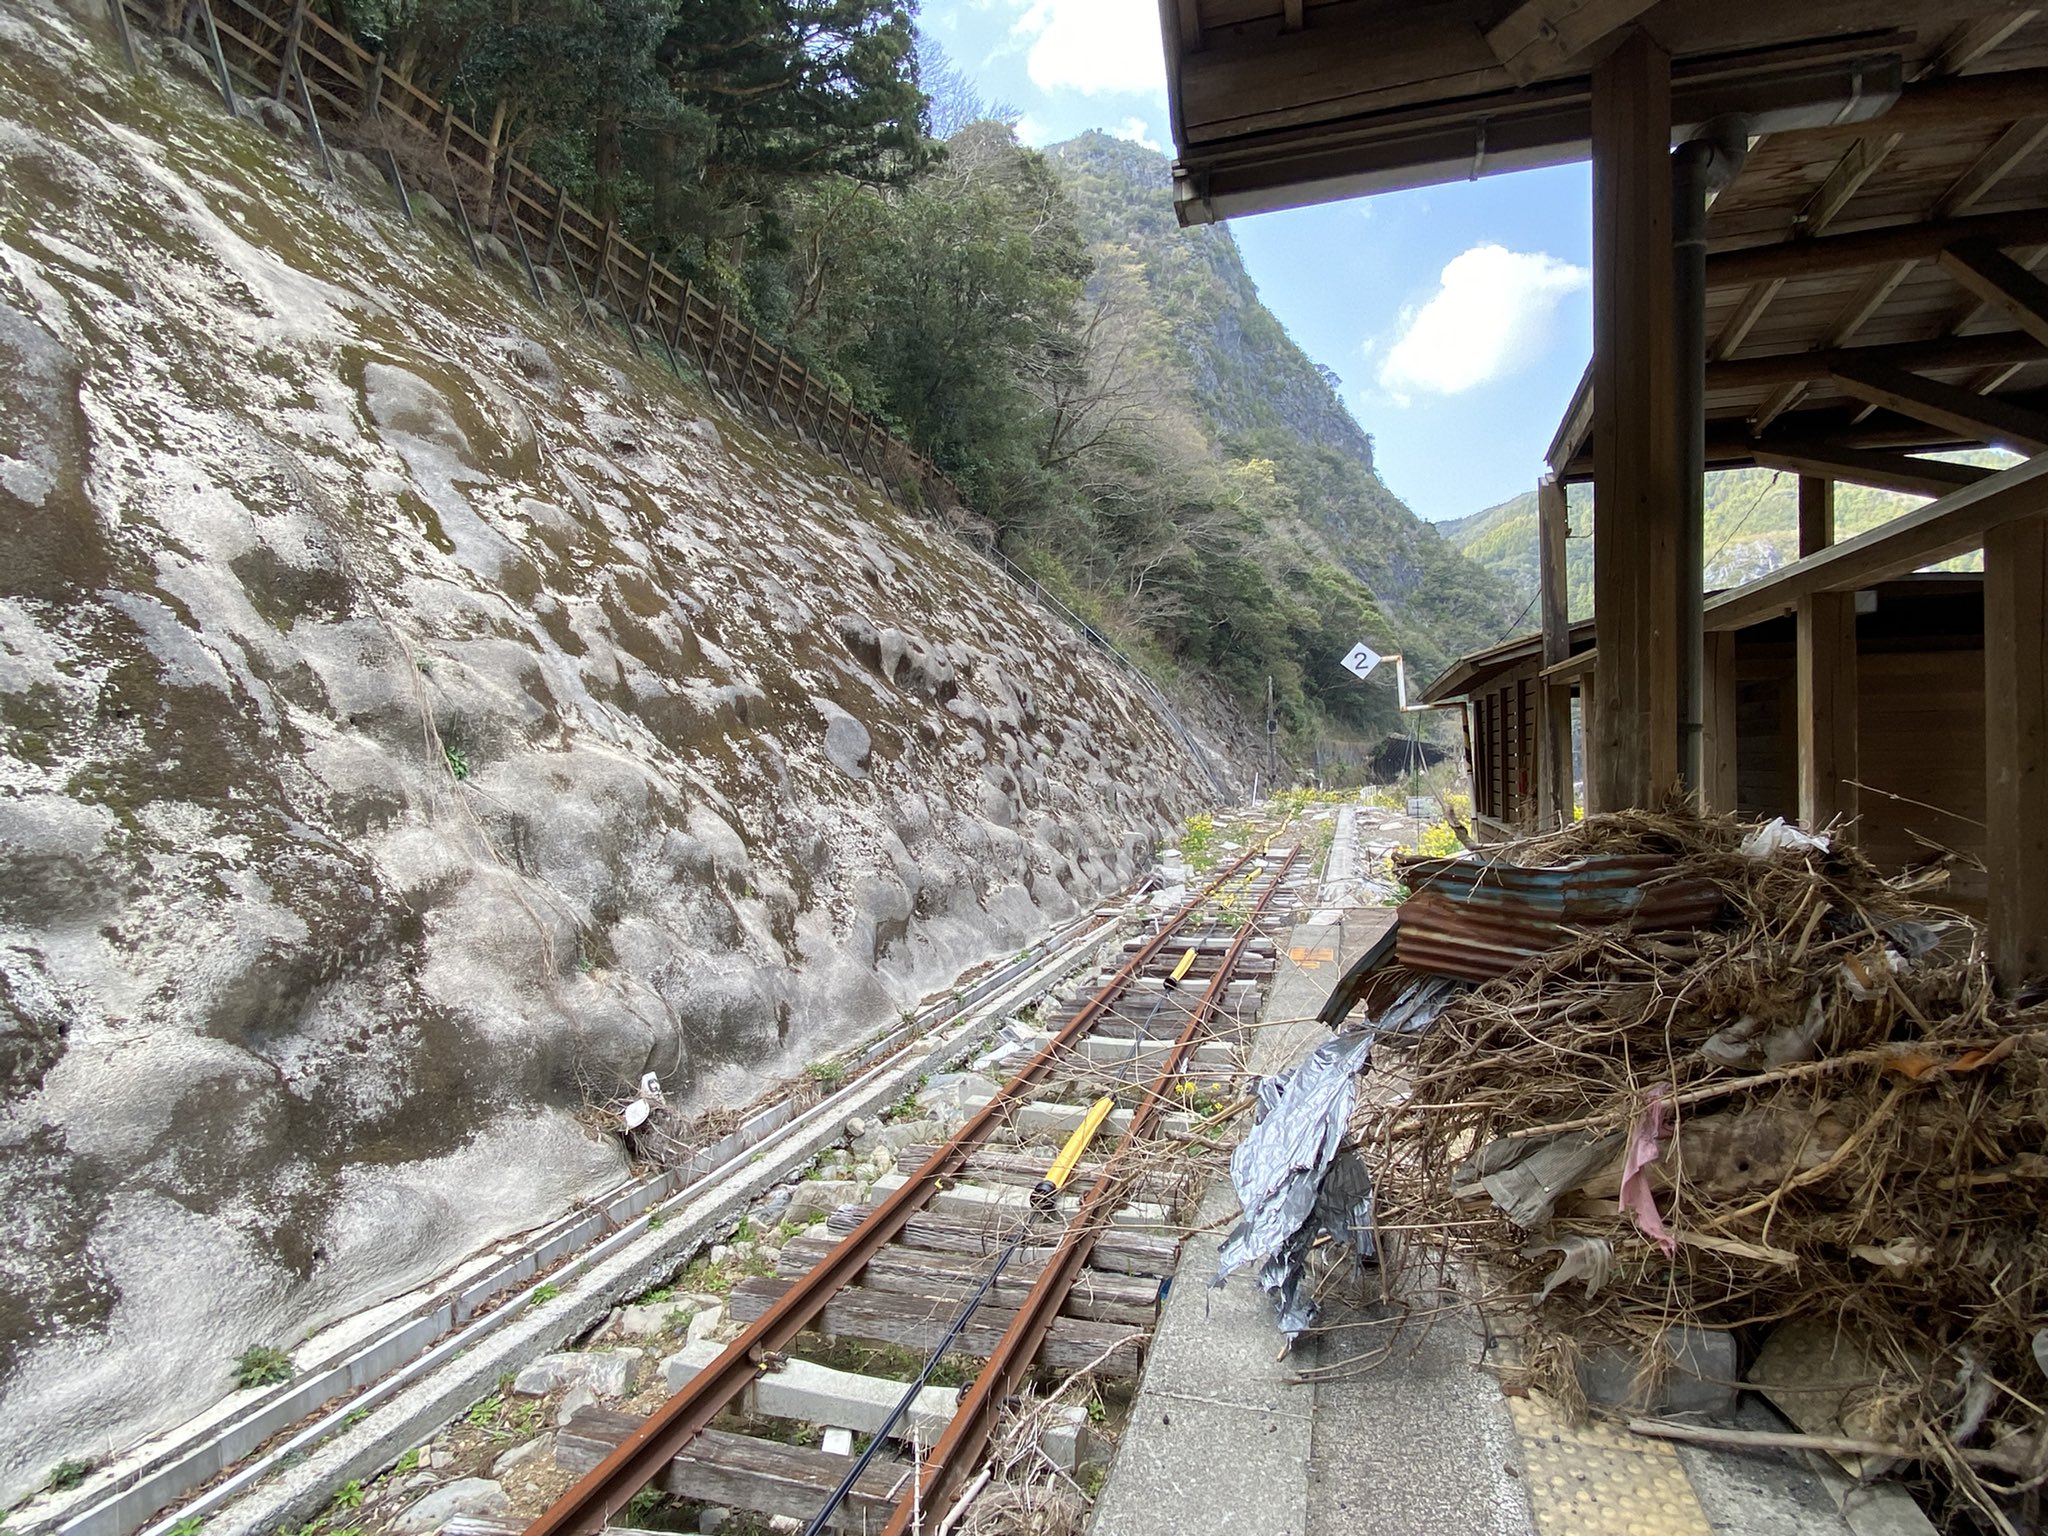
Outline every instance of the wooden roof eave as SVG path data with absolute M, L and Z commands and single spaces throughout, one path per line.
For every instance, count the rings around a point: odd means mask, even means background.
M 1323 102 L 1319 115 L 1296 121 L 1249 115 L 1227 129 L 1176 127 L 1175 198 L 1181 223 L 1193 224 L 1349 197 L 1583 160 L 1590 154 L 1591 114 L 1590 76 L 1349 113 L 1339 101 Z M 1887 33 L 1792 46 L 1755 55 L 1687 61 L 1673 67 L 1674 136 L 1682 139 L 1706 123 L 1738 114 L 1749 118 L 1757 132 L 1785 132 L 1812 126 L 1838 127 L 1877 118 L 1901 96 L 1902 62 Z M 1169 60 L 1169 102 L 1181 114 L 1187 110 L 1176 59 Z
M 1542 653 L 1542 635 L 1537 632 L 1512 638 L 1486 650 L 1460 657 L 1421 693 L 1420 702 L 1434 707 L 1457 701 L 1503 671 L 1540 658 Z M 1594 623 L 1590 618 L 1577 621 L 1570 627 L 1570 640 L 1573 645 L 1592 646 Z
M 1854 591 L 1981 548 L 1986 532 L 2022 518 L 2048 515 L 2048 452 L 1998 472 L 1867 531 L 1831 545 L 1745 585 L 1717 595 L 1706 604 L 1705 625 L 1709 631 L 1733 630 L 1792 611 L 1801 597 L 1823 592 Z

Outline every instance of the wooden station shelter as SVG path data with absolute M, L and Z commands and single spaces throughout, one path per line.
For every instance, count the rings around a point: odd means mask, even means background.
M 1543 621 L 1508 705 L 1472 712 L 1475 746 L 1516 743 L 1509 821 L 1546 823 L 1571 813 L 1575 698 L 1590 809 L 1654 805 L 1681 791 L 1716 809 L 1741 805 L 1746 761 L 1753 809 L 1794 809 L 1812 825 L 1840 818 L 1887 844 L 1893 803 L 1858 790 L 1906 730 L 1947 810 L 1975 824 L 1995 964 L 2007 984 L 2048 975 L 2048 286 L 2034 270 L 2048 250 L 2048 5 L 1960 0 L 1161 0 L 1180 217 L 1188 223 L 1591 157 L 1593 194 L 1594 357 L 1554 442 L 1541 496 Z M 1764 465 L 1799 474 L 1801 558 L 1761 580 L 1708 599 L 1703 592 L 1703 470 Z M 1564 481 L 1594 484 L 1595 619 L 1575 641 L 1564 610 Z M 1839 480 L 1886 486 L 1936 498 L 1878 529 L 1835 541 L 1832 488 Z M 1790 678 L 1776 716 L 1743 739 L 1743 688 L 1774 669 Z M 1467 658 L 1432 693 L 1479 700 L 1502 657 Z M 1943 587 L 1914 572 L 1978 549 L 1984 573 Z M 1998 471 L 1923 455 L 1992 445 L 2024 458 Z M 1926 720 L 1897 719 L 1900 688 L 1950 701 Z

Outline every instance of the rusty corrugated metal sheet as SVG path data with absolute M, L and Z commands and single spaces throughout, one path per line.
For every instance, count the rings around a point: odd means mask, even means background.
M 1466 858 L 1401 860 L 1397 867 L 1414 894 L 1401 906 L 1395 955 L 1399 963 L 1414 970 L 1478 981 L 1503 976 L 1594 928 L 1617 925 L 1648 931 L 1689 928 L 1710 920 L 1719 912 L 1722 897 L 1710 884 L 1675 872 L 1669 860 L 1655 855 L 1599 855 L 1550 866 L 1521 866 Z

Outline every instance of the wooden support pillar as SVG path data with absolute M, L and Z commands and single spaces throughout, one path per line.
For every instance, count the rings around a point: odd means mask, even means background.
M 1703 675 L 1703 770 L 1700 788 L 1704 809 L 1716 813 L 1730 813 L 1737 810 L 1737 710 L 1736 635 L 1734 631 L 1709 632 L 1705 637 Z
M 1536 803 L 1538 824 L 1544 831 L 1572 822 L 1574 815 L 1571 684 L 1541 680 L 1537 700 Z M 1539 535 L 1539 585 L 1543 643 L 1542 657 L 1545 668 L 1567 659 L 1570 653 L 1567 568 L 1568 506 L 1565 488 L 1552 476 L 1544 476 L 1538 484 Z
M 1849 781 L 1858 777 L 1858 689 L 1854 592 L 1819 592 L 1799 599 L 1796 612 L 1797 737 L 1800 821 L 1816 832 L 1839 818 L 1847 821 L 1857 814 L 1857 790 Z
M 1817 476 L 1801 475 L 1798 482 L 1798 552 L 1801 557 L 1815 553 L 1835 542 L 1835 481 Z
M 2002 986 L 2009 992 L 2027 981 L 2048 977 L 2048 517 L 2037 517 L 1991 529 L 1984 542 L 1988 917 L 1991 962 Z
M 1594 443 L 1595 521 L 1595 612 L 1599 643 L 1589 737 L 1588 802 L 1595 811 L 1655 805 L 1680 785 L 1680 712 L 1685 652 L 1681 631 L 1680 550 L 1685 498 L 1678 415 L 1679 379 L 1674 285 L 1669 56 L 1640 30 L 1594 67 L 1592 90 L 1594 331 L 1593 393 L 1602 417 Z

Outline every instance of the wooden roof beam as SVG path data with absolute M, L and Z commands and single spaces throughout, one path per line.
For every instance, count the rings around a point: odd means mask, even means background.
M 1706 626 L 1713 631 L 1737 629 L 1792 611 L 1800 597 L 1824 591 L 1853 591 L 1980 548 L 1988 531 L 2025 519 L 2048 514 L 2048 455 L 1988 475 L 1971 485 L 1710 600 L 1706 608 Z
M 1793 216 L 1794 235 L 1810 238 L 1822 235 L 1895 148 L 1904 140 L 1901 132 L 1868 135 L 1855 140 L 1802 208 Z M 1727 358 L 1737 351 L 1784 285 L 1782 277 L 1752 285 L 1739 306 L 1710 347 L 1709 357 Z
M 2041 342 L 2022 332 L 2001 332 L 1872 346 L 1839 348 L 1762 355 L 1709 362 L 1705 375 L 1708 393 L 1779 388 L 1783 385 L 1827 381 L 1843 368 L 1866 362 L 1912 372 L 1986 367 L 2038 361 L 2048 357 Z
M 1902 261 L 1936 258 L 1952 246 L 1978 241 L 1999 247 L 2048 243 L 2048 210 L 2036 208 L 1922 223 L 1900 224 L 1842 234 L 1784 241 L 1709 254 L 1706 277 L 1710 288 L 1730 288 L 1778 279 L 1794 279 Z
M 2048 116 L 2015 122 L 1943 195 L 1929 212 L 1930 222 L 1944 222 L 1968 213 L 2048 134 Z M 1848 305 L 1823 346 L 1830 348 L 1846 347 L 1914 270 L 1921 258 L 1916 256 L 1880 267 L 1872 273 Z M 1943 65 L 1954 70 L 1966 66 L 1986 47 L 1995 47 L 2006 34 L 1993 27 L 1988 34 L 1979 23 L 1964 27 L 1944 55 Z M 1799 381 L 1780 387 L 1752 417 L 1752 431 L 1761 432 L 1802 399 L 1807 385 Z M 1995 372 L 1984 375 L 1976 387 L 1983 394 L 2010 375 Z M 1999 21 L 2011 21 L 2013 16 L 2030 19 L 2034 12 L 2015 12 Z
M 2033 116 L 2018 120 L 2007 127 L 1948 190 L 1932 211 L 1931 217 L 1936 220 L 1946 220 L 1965 213 L 1979 202 L 2016 166 L 2035 150 L 2048 135 L 2048 116 Z
M 2030 335 L 2048 346 L 2048 284 L 2014 259 L 1994 247 L 1973 243 L 1943 251 L 1939 262 L 1959 284 L 1982 301 L 2003 311 Z
M 1975 484 L 1994 473 L 1984 467 L 1819 443 L 1759 442 L 1750 445 L 1750 458 L 1761 467 L 1832 480 L 1842 480 L 1910 495 L 1941 496 Z
M 1959 28 L 1927 72 L 1934 75 L 1955 75 L 1975 61 L 2003 45 L 2010 37 L 2040 14 L 2038 9 L 2029 7 L 2011 9 L 1981 17 Z
M 1526 85 L 1542 77 L 1560 72 L 1586 52 L 1651 8 L 1657 0 L 1526 0 L 1484 34 L 1488 47 L 1517 85 Z
M 1859 137 L 1843 155 L 1813 195 L 1794 217 L 1795 232 L 1811 237 L 1817 236 L 1829 227 L 1905 136 L 1902 132 L 1887 132 Z
M 1593 370 L 1589 361 L 1569 403 L 1546 456 L 1546 461 L 1555 472 L 1562 473 L 1564 465 L 1579 458 L 1584 450 L 1592 431 L 1594 409 L 1592 395 Z
M 2048 416 L 2001 399 L 1924 378 L 1901 369 L 1857 359 L 1852 354 L 1829 371 L 1832 379 L 1844 393 L 1878 406 L 1966 436 L 1980 437 L 1988 443 L 2036 453 L 2048 451 Z
M 1882 421 L 1858 422 L 1851 408 L 1834 406 L 1795 412 L 1782 419 L 1780 430 L 1767 435 L 1755 431 L 1741 415 L 1712 417 L 1705 424 L 1706 469 L 1714 471 L 1755 466 L 1757 446 L 1794 452 L 1824 445 L 1828 454 L 1838 450 L 1876 450 L 1897 455 L 1954 452 L 1983 446 L 1978 435 L 1963 436 L 1908 418 L 1888 416 Z M 1576 484 L 1591 478 L 1591 452 L 1583 450 L 1553 471 L 1561 482 Z M 2048 414 L 2048 391 L 2029 391 L 2013 399 Z M 1912 459 L 1903 467 L 1918 474 L 1928 461 Z M 1965 477 L 1957 477 L 1952 484 L 1966 483 Z M 1936 476 L 1946 472 L 1937 466 Z

